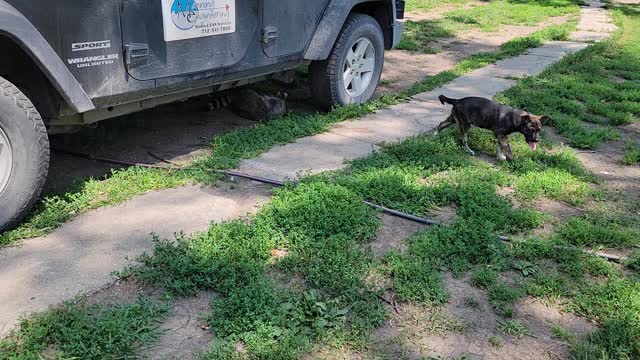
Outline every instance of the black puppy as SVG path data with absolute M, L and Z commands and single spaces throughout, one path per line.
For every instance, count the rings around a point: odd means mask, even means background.
M 439 99 L 443 105 L 447 103 L 453 105 L 451 115 L 437 127 L 435 134 L 455 123 L 459 125 L 460 139 L 461 143 L 472 156 L 476 154 L 468 147 L 468 134 L 471 124 L 485 129 L 492 130 L 498 141 L 497 156 L 498 161 L 512 160 L 513 156 L 509 142 L 508 135 L 515 132 L 519 132 L 523 134 L 531 149 L 536 150 L 539 139 L 539 132 L 544 121 L 549 120 L 548 116 L 537 116 L 524 111 L 500 104 L 488 99 L 477 97 L 468 97 L 460 99 L 452 99 L 440 94 Z

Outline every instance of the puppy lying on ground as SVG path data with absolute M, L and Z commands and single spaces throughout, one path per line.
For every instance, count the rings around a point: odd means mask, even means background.
M 539 132 L 544 121 L 549 120 L 548 116 L 537 116 L 524 111 L 500 104 L 488 99 L 477 97 L 468 97 L 460 99 L 452 99 L 440 94 L 439 99 L 443 105 L 447 103 L 453 105 L 451 115 L 436 128 L 435 136 L 440 131 L 456 123 L 458 124 L 461 143 L 472 156 L 476 154 L 468 147 L 468 133 L 472 124 L 485 129 L 492 130 L 498 141 L 497 156 L 498 161 L 512 160 L 513 157 L 508 137 L 511 133 L 518 132 L 522 133 L 532 150 L 536 150 L 539 139 Z

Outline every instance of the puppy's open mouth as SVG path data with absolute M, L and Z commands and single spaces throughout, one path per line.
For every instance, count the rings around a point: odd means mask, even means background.
M 531 150 L 535 151 L 537 148 L 537 143 L 535 142 L 528 142 L 529 146 L 531 149 Z

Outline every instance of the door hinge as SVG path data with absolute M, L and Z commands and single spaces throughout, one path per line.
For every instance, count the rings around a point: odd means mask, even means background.
M 149 53 L 149 46 L 146 44 L 135 43 L 125 45 L 125 61 L 126 65 L 130 68 L 147 64 Z
M 274 27 L 266 27 L 263 29 L 263 33 L 262 40 L 264 44 L 268 44 L 272 41 L 277 39 L 279 31 L 278 28 Z

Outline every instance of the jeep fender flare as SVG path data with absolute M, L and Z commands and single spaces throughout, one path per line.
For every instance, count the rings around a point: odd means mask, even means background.
M 396 6 L 394 0 L 331 0 L 325 10 L 321 21 L 318 25 L 314 34 L 304 54 L 304 60 L 326 60 L 348 16 L 353 8 L 360 3 L 371 2 L 377 2 L 390 3 L 392 7 L 392 19 L 395 19 Z
M 95 109 L 95 107 L 93 103 L 79 83 L 66 66 L 59 56 L 41 34 L 25 16 L 4 0 L 0 0 L 0 35 L 5 35 L 12 40 L 24 50 L 38 66 L 45 75 L 51 82 L 59 93 L 72 109 L 79 113 Z

